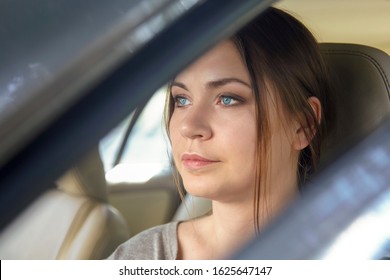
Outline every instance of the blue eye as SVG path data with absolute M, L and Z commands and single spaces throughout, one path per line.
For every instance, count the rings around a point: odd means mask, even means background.
M 233 100 L 233 98 L 225 96 L 224 95 L 221 99 L 222 104 L 226 105 L 230 105 Z
M 175 103 L 177 107 L 183 107 L 190 104 L 189 100 L 187 98 L 180 96 L 176 96 L 175 98 L 174 96 Z
M 234 105 L 238 102 L 239 102 L 236 98 L 229 96 L 221 96 L 220 101 L 222 105 L 226 106 L 230 106 Z

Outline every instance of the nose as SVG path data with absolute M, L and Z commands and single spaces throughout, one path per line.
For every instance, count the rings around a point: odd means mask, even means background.
M 180 133 L 183 137 L 188 138 L 194 140 L 194 139 L 205 140 L 210 139 L 212 136 L 211 121 L 211 117 L 208 111 L 203 107 L 191 106 L 191 108 L 188 108 L 186 114 L 182 120 L 182 122 L 180 125 Z

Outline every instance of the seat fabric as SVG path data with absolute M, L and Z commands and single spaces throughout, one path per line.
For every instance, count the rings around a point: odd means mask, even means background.
M 116 248 L 120 244 L 129 238 L 128 226 L 121 214 L 107 203 L 107 194 L 103 168 L 97 149 L 94 149 L 86 158 L 60 178 L 57 183 L 58 187 L 45 193 L 29 207 L 0 234 L 0 259 L 102 259 L 108 257 Z

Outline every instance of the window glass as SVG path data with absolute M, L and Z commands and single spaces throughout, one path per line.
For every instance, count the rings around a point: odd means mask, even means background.
M 169 150 L 168 140 L 165 131 L 163 120 L 163 116 L 166 88 L 164 87 L 157 91 L 147 104 L 135 124 L 129 136 L 119 164 L 114 166 L 115 160 L 118 153 L 133 114 L 129 118 L 124 121 L 100 142 L 100 151 L 104 164 L 106 175 L 106 179 L 108 183 L 117 183 L 121 182 L 136 183 L 141 183 L 147 181 L 154 176 L 170 169 Z

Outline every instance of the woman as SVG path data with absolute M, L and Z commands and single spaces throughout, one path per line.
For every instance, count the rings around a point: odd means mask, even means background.
M 169 87 L 166 109 L 166 126 L 171 143 L 174 163 L 188 193 L 213 200 L 211 214 L 189 221 L 159 226 L 141 233 L 120 246 L 110 258 L 129 259 L 219 259 L 227 257 L 257 234 L 298 195 L 300 187 L 312 174 L 318 162 L 321 142 L 330 120 L 329 90 L 326 69 L 319 53 L 318 45 L 309 31 L 298 21 L 286 13 L 274 8 L 269 8 L 232 38 L 219 44 L 174 78 Z

